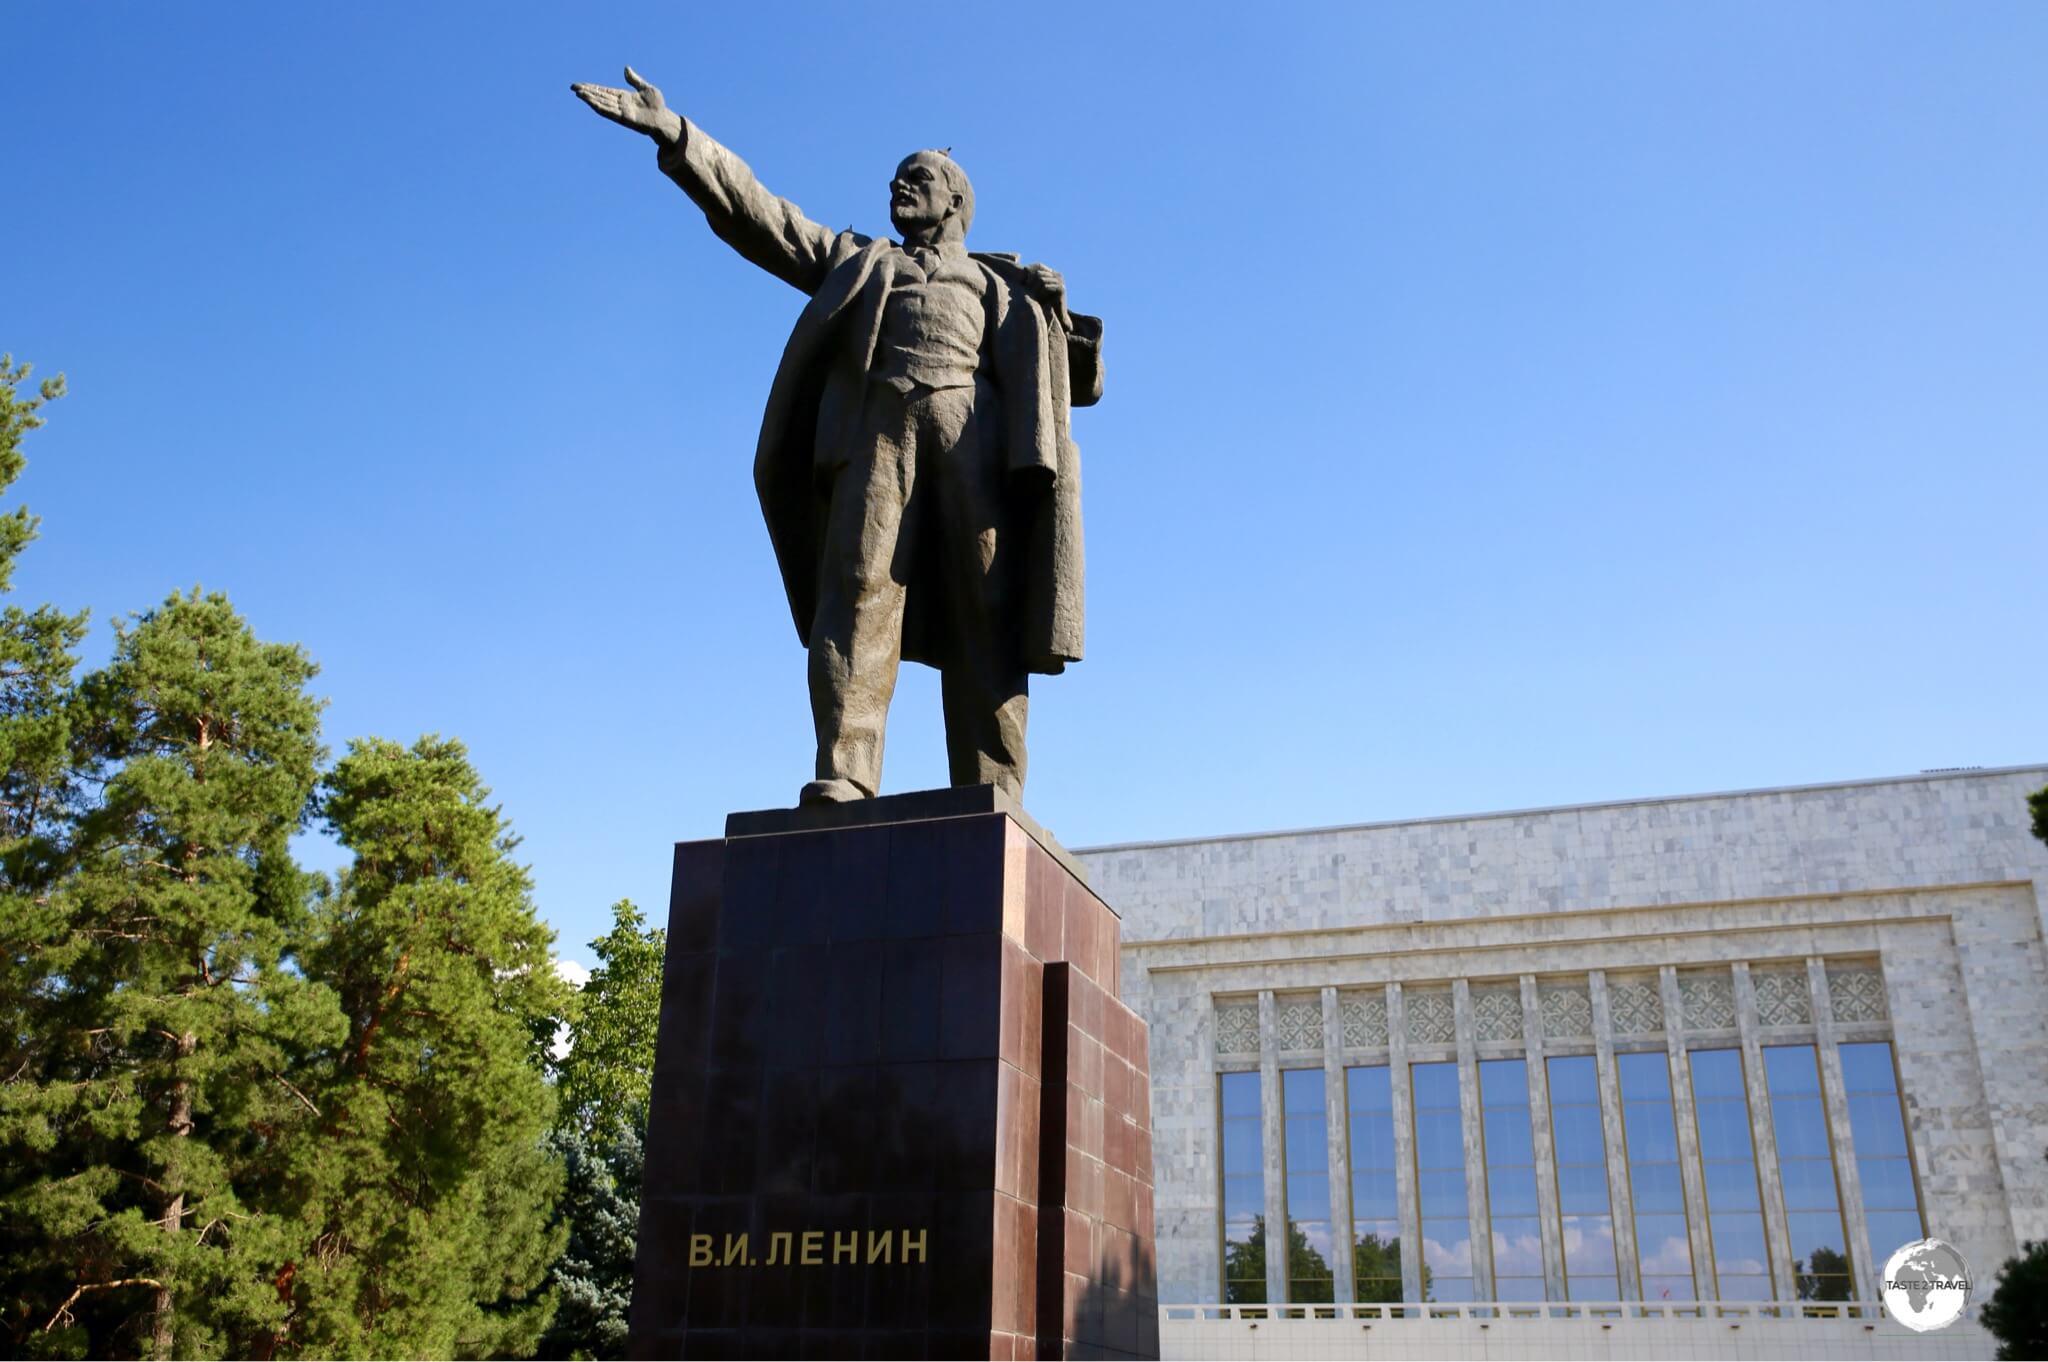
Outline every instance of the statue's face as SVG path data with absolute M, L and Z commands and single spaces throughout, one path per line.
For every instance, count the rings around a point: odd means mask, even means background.
M 932 153 L 920 152 L 905 159 L 899 166 L 890 183 L 890 209 L 892 222 L 900 233 L 937 225 L 959 207 L 956 195 L 951 190 L 940 158 Z

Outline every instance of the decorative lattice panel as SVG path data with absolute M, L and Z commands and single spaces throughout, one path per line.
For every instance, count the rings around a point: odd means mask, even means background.
M 1388 1045 L 1388 1010 L 1384 992 L 1376 990 L 1368 993 L 1340 995 L 1340 1010 L 1344 1046 L 1352 1048 L 1379 1048 Z
M 1256 1002 L 1233 1002 L 1216 1004 L 1216 1049 L 1218 1054 L 1230 1056 L 1255 1055 L 1259 1053 L 1259 1033 L 1258 1008 Z
M 1663 1002 L 1658 982 L 1654 979 L 1610 979 L 1608 991 L 1612 1024 L 1616 1035 L 1632 1036 L 1656 1034 L 1664 1030 Z
M 1590 1038 L 1592 1034 L 1592 1012 L 1589 988 L 1585 984 L 1567 983 L 1541 987 L 1539 994 L 1540 1010 L 1544 1037 L 1552 1039 L 1569 1039 Z
M 1281 998 L 1276 1005 L 1276 1027 L 1278 1047 L 1283 1050 L 1321 1050 L 1324 1042 L 1323 1018 L 1320 997 Z
M 1766 1026 L 1810 1025 L 1813 1020 L 1811 991 L 1804 967 L 1796 969 L 1753 969 L 1751 975 L 1759 1021 Z
M 1831 966 L 1827 969 L 1827 979 L 1833 1018 L 1839 1022 L 1881 1021 L 1888 1017 L 1888 1003 L 1882 974 L 1877 968 L 1866 966 Z
M 1455 1011 L 1452 996 L 1448 991 L 1440 992 L 1410 992 L 1406 998 L 1408 1038 L 1414 1042 L 1428 1044 L 1452 1043 L 1456 1040 Z
M 1733 1029 L 1736 1025 L 1736 1011 L 1731 977 L 1725 974 L 1681 974 L 1679 982 L 1685 1025 L 1691 1029 Z
M 1473 989 L 1471 994 L 1475 1032 L 1478 1039 L 1484 1041 L 1520 1040 L 1524 1034 L 1522 1005 L 1519 987 L 1509 985 Z

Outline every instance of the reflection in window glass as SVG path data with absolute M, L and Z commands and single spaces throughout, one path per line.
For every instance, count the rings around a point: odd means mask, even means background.
M 1697 1298 L 1676 1136 L 1676 1126 L 1667 1056 L 1661 1052 L 1617 1056 L 1638 1256 L 1645 1300 L 1688 1300 Z
M 1839 1046 L 1851 1123 L 1851 1137 L 1868 1222 L 1870 1263 L 1881 1266 L 1899 1246 L 1923 1237 L 1923 1224 L 1907 1145 L 1891 1045 L 1884 1041 Z
M 1329 1302 L 1334 1300 L 1330 1196 L 1324 1070 L 1318 1069 L 1285 1070 L 1281 1073 L 1285 1139 L 1287 1251 L 1287 1299 L 1292 1302 Z
M 1347 1076 L 1353 1223 L 1353 1262 L 1358 1302 L 1394 1303 L 1403 1298 L 1390 1070 L 1384 1065 L 1348 1069 Z
M 1474 1285 L 1457 1063 L 1450 1061 L 1410 1065 L 1414 1109 L 1417 1185 L 1421 1220 L 1424 1300 L 1434 1301 L 1471 1301 Z
M 1814 1046 L 1765 1046 L 1763 1054 L 1783 1190 L 1795 1282 L 1799 1299 L 1848 1300 L 1852 1295 L 1850 1267 Z
M 1482 1060 L 1479 1065 L 1488 1204 L 1495 1279 L 1495 1298 L 1504 1301 L 1542 1301 L 1545 1297 L 1541 1232 L 1536 1186 L 1527 1068 L 1524 1059 Z
M 1719 1300 L 1769 1300 L 1772 1293 L 1758 1179 L 1740 1051 L 1731 1050 L 1695 1050 L 1689 1057 L 1707 1205 L 1714 1282 Z
M 1259 1073 L 1219 1074 L 1221 1122 L 1224 1302 L 1234 1304 L 1253 1304 L 1266 1302 L 1264 1168 Z
M 1593 1056 L 1567 1056 L 1547 1059 L 1568 1300 L 1620 1300 L 1596 1061 Z

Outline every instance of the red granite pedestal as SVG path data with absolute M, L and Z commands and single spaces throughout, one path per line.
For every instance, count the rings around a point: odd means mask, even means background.
M 962 787 L 811 810 L 732 815 L 724 838 L 677 845 L 630 1330 L 632 1356 L 1157 1357 L 1147 1036 L 1143 1022 L 1117 999 L 1120 923 L 1063 849 L 994 788 Z

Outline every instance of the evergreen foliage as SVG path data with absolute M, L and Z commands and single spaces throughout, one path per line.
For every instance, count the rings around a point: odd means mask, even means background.
M 282 1227 L 256 1210 L 257 1188 L 309 1113 L 289 1074 L 295 1055 L 340 1034 L 332 993 L 294 967 L 291 942 L 304 917 L 304 881 L 286 853 L 317 776 L 319 705 L 304 690 L 316 670 L 297 648 L 259 643 L 223 597 L 192 592 L 118 629 L 114 658 L 68 695 L 73 796 L 25 940 L 9 939 L 15 1058 L 0 1106 L 0 1141 L 7 1149 L 8 1286 L 34 1310 L 8 1321 L 10 1332 L 33 1351 L 174 1354 L 239 1352 L 283 1314 L 269 1281 L 283 1252 Z
M 567 1245 L 553 1267 L 550 1281 L 559 1297 L 559 1309 L 535 1356 L 542 1358 L 621 1358 L 625 1357 L 643 1170 L 643 1136 L 636 1126 L 621 1127 L 602 1145 L 595 1144 L 579 1129 L 568 1125 L 555 1132 L 552 1143 L 565 1160 L 566 1186 L 559 1211 L 569 1231 Z
M 2024 1359 L 2048 1357 L 2048 1241 L 2030 1241 L 2024 1244 L 2021 1254 L 2002 1265 L 1993 1293 L 1981 1309 L 1980 1322 L 2001 1344 L 1996 1356 L 2001 1359 Z
M 613 906 L 614 928 L 590 944 L 600 963 L 583 989 L 569 1050 L 557 1066 L 561 1121 L 556 1141 L 567 1162 L 568 1189 L 560 1208 L 570 1239 L 550 1278 L 562 1301 L 559 1315 L 541 1345 L 540 1357 L 624 1357 L 641 1189 L 643 1142 L 654 1060 L 666 942 L 665 929 L 649 929 L 635 904 L 623 899 Z
M 327 779 L 321 813 L 355 861 L 317 904 L 306 969 L 338 992 L 347 1027 L 320 1096 L 322 1138 L 302 1146 L 280 1203 L 300 1220 L 308 1250 L 291 1267 L 291 1351 L 312 1355 L 524 1356 L 546 1328 L 554 1303 L 539 1287 L 567 1234 L 547 1223 L 562 1185 L 561 1166 L 545 1144 L 555 1107 L 543 1073 L 546 1041 L 574 1001 L 551 965 L 552 934 L 533 912 L 528 875 L 509 855 L 516 844 L 458 742 L 429 736 L 408 749 L 380 739 L 357 741 Z
M 296 647 L 260 642 L 223 596 L 192 591 L 118 627 L 108 665 L 74 680 L 86 616 L 10 608 L 0 619 L 0 1234 L 0 1354 L 11 1356 L 470 1356 L 526 1354 L 547 1327 L 555 1292 L 542 1281 L 571 1235 L 554 1217 L 570 1152 L 555 1141 L 545 1045 L 573 1009 L 504 820 L 457 742 L 360 740 L 322 781 L 314 664 Z M 629 1271 L 639 1153 L 621 1137 L 601 1159 L 579 1163 L 569 1211 L 587 1273 Z M 22 471 L 21 442 L 62 379 L 23 395 L 29 368 L 0 357 L 0 488 Z M 287 842 L 317 812 L 356 859 L 331 885 L 295 867 Z M 0 518 L 0 587 L 37 522 L 20 510 Z M 612 1306 L 564 1277 L 564 1292 L 595 1322 Z
M 47 605 L 29 611 L 11 604 L 0 615 L 0 892 L 9 894 L 9 913 L 33 911 L 30 902 L 13 902 L 13 890 L 31 890 L 51 875 L 49 839 L 58 832 L 69 796 L 70 718 L 62 701 L 70 689 L 76 660 L 72 651 L 85 636 L 87 614 L 67 615 Z M 62 375 L 42 381 L 31 396 L 18 391 L 29 380 L 31 366 L 0 354 L 0 491 L 12 485 L 26 466 L 22 437 L 44 424 L 38 408 L 64 394 Z M 23 506 L 0 518 L 0 593 L 9 590 L 15 560 L 37 533 L 38 520 Z

